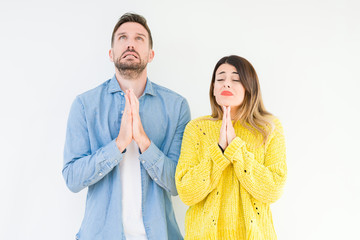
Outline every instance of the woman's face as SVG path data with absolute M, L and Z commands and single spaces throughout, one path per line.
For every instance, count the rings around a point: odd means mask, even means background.
M 240 83 L 240 78 L 235 67 L 229 64 L 223 63 L 225 64 L 220 65 L 215 74 L 214 90 L 214 94 L 217 103 L 221 106 L 230 106 L 236 109 L 240 106 L 244 99 L 245 94 L 245 90 L 241 82 Z

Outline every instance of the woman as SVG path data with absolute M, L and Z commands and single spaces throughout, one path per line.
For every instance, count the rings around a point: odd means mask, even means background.
M 265 240 L 276 239 L 276 234 L 273 227 L 271 211 L 269 206 L 280 197 L 287 175 L 285 144 L 282 127 L 278 119 L 265 110 L 262 100 L 258 78 L 254 68 L 246 59 L 234 55 L 220 59 L 213 72 L 210 88 L 210 101 L 213 115 L 192 120 L 187 126 L 184 134 L 181 152 L 175 176 L 178 193 L 183 202 L 190 207 L 186 214 L 186 239 L 244 239 Z

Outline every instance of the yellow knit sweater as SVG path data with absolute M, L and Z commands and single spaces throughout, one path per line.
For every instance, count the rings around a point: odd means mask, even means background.
M 215 121 L 209 120 L 210 116 L 193 120 L 186 126 L 179 160 L 175 176 L 178 193 L 183 202 L 189 206 L 185 219 L 186 227 L 185 239 L 208 239 L 271 240 L 276 238 L 269 204 L 274 202 L 280 197 L 286 178 L 287 173 L 285 143 L 282 126 L 278 119 L 274 117 L 275 128 L 264 145 L 259 142 L 260 132 L 257 137 L 238 122 L 234 126 L 236 137 L 225 150 L 224 155 L 218 145 L 222 120 Z

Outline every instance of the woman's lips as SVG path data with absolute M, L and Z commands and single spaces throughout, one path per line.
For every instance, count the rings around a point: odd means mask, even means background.
M 222 94 L 220 95 L 227 96 L 233 96 L 233 94 L 229 91 L 224 91 L 220 93 Z

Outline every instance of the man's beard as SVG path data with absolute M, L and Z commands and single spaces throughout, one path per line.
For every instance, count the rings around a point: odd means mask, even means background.
M 140 59 L 140 62 L 120 62 L 121 58 L 120 56 L 115 62 L 115 66 L 118 70 L 121 76 L 128 79 L 134 79 L 138 78 L 143 71 L 146 68 L 147 64 L 148 63 Z

